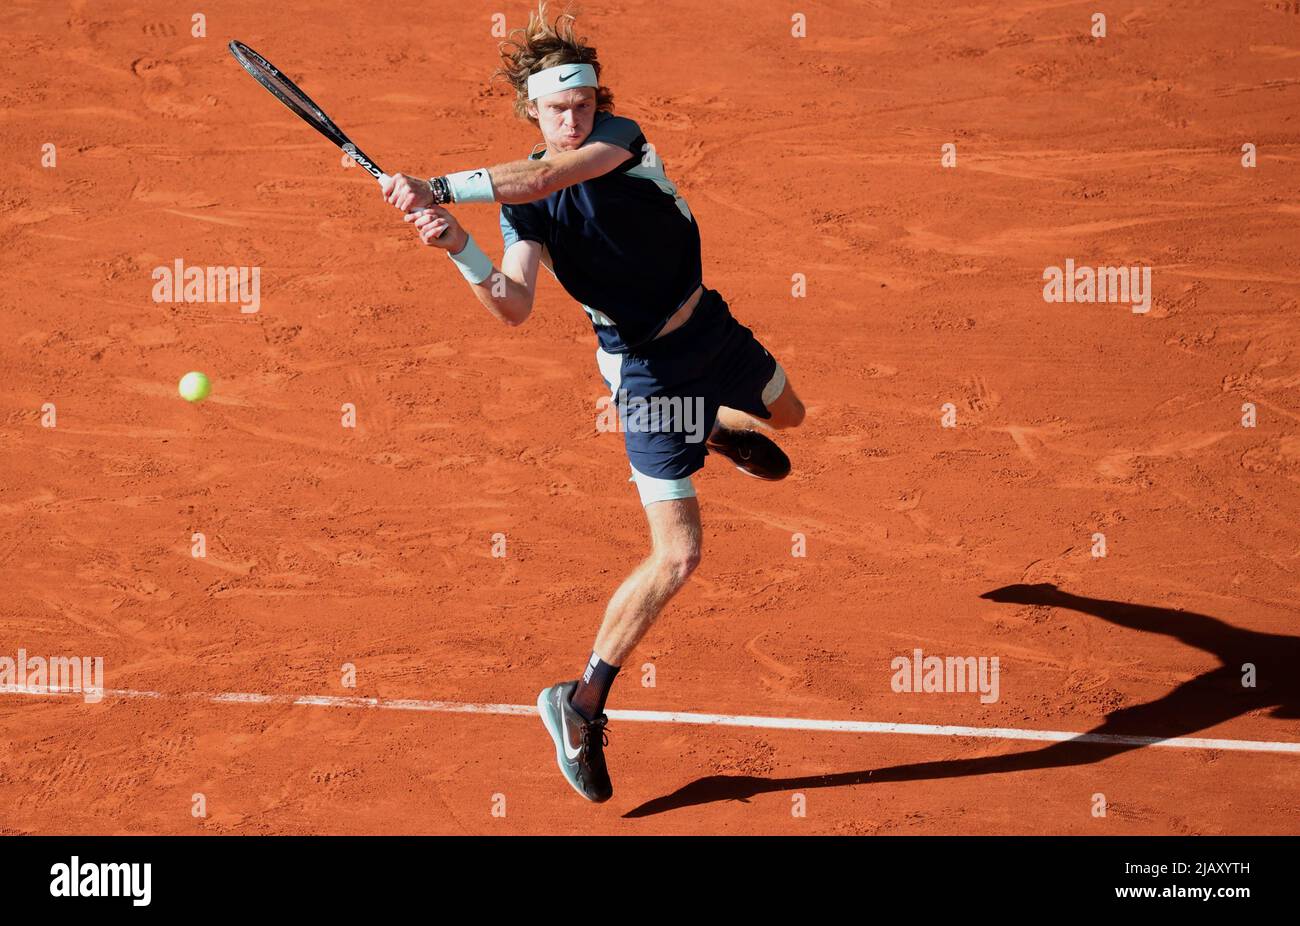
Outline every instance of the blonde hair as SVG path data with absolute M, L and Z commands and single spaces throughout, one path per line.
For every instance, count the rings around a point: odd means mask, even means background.
M 590 64 L 594 69 L 599 83 L 601 68 L 595 47 L 586 44 L 586 39 L 575 35 L 575 16 L 568 12 L 560 13 L 552 23 L 548 23 L 548 0 L 539 0 L 538 9 L 530 12 L 528 26 L 512 30 L 507 40 L 497 44 L 503 64 L 492 76 L 493 80 L 503 77 L 515 90 L 514 110 L 516 115 L 537 125 L 537 119 L 529 115 L 527 83 L 529 75 L 547 68 L 572 64 Z M 599 85 L 596 89 L 596 111 L 612 111 L 614 106 L 612 90 Z

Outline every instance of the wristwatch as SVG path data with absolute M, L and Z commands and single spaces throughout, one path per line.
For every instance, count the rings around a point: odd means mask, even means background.
M 440 176 L 429 178 L 429 182 L 434 204 L 443 205 L 451 202 L 451 195 L 449 186 L 445 177 Z

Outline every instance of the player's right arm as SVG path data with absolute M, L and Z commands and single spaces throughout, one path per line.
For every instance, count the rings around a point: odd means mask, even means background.
M 494 272 L 484 283 L 470 286 L 479 300 L 489 312 L 506 324 L 512 326 L 520 325 L 531 313 L 533 307 L 538 269 L 542 254 L 542 245 L 532 240 L 521 240 L 510 246 L 504 253 L 499 271 L 494 268 Z
M 474 283 L 468 280 L 471 289 L 484 307 L 499 320 L 512 327 L 522 324 L 532 311 L 538 270 L 542 255 L 542 244 L 531 240 L 518 240 L 507 247 L 499 269 L 495 266 L 482 282 Z M 450 213 L 442 207 L 434 206 L 423 211 L 406 215 L 404 220 L 412 223 L 425 244 L 445 250 L 452 256 L 461 253 L 470 242 L 469 236 Z

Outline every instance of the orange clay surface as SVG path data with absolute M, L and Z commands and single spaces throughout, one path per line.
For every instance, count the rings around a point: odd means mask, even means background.
M 224 47 L 238 37 L 285 69 L 384 168 L 428 175 L 520 158 L 539 140 L 487 78 L 495 64 L 494 11 L 521 26 L 525 5 L 465 3 L 430 22 L 427 5 L 220 3 L 207 11 L 207 38 L 190 36 L 191 3 L 7 1 L 0 10 L 0 320 L 0 655 L 102 655 L 107 687 L 160 693 L 150 698 L 0 695 L 0 831 L 7 833 L 1293 833 L 1300 829 L 1300 753 L 610 722 L 613 801 L 589 806 L 564 785 L 537 717 L 193 700 L 187 693 L 348 696 L 531 706 L 541 686 L 579 674 L 609 596 L 649 548 L 619 434 L 597 433 L 595 340 L 583 312 L 544 271 L 534 317 L 514 330 L 490 318 L 440 252 L 422 247 L 367 176 L 248 78 Z M 796 468 L 780 485 L 748 479 L 714 455 L 696 479 L 705 523 L 704 561 L 620 676 L 610 708 L 1300 743 L 1300 426 L 1297 235 L 1300 140 L 1300 14 L 1283 1 L 1110 4 L 1107 38 L 1092 39 L 1087 4 L 805 3 L 808 37 L 793 39 L 787 3 L 587 3 L 578 28 L 597 45 L 619 113 L 637 119 L 700 220 L 706 280 L 783 364 L 809 410 L 803 427 L 778 435 Z M 1152 267 L 1152 307 L 1044 302 L 1042 272 L 1065 263 Z M 923 652 L 1000 658 L 1000 696 L 893 692 L 891 658 Z M 154 302 L 152 270 L 184 264 L 260 267 L 261 304 Z M 455 211 L 494 259 L 501 255 L 496 207 L 469 205 Z M 210 374 L 215 391 L 201 406 L 177 398 L 176 381 L 191 368 Z M 1012 583 L 1055 583 L 1068 597 L 1035 588 L 1003 603 L 980 596 Z M 192 533 L 206 535 L 207 558 L 191 557 Z M 956 143 L 957 167 L 940 167 L 943 144 Z M 1258 167 L 1241 166 L 1244 143 L 1258 145 Z M 791 298 L 794 273 L 807 275 L 807 298 Z M 357 407 L 356 429 L 340 427 L 344 402 Z M 1256 665 L 1257 687 L 1242 688 L 1242 663 Z

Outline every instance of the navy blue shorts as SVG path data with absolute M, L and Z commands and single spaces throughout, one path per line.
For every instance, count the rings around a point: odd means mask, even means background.
M 636 472 L 659 479 L 683 479 L 703 467 L 707 451 L 706 444 L 721 405 L 737 409 L 765 420 L 771 416 L 766 405 L 778 398 L 785 385 L 784 371 L 748 328 L 737 322 L 719 293 L 704 286 L 700 300 L 687 322 L 673 331 L 625 354 L 611 354 L 597 348 L 598 365 L 619 414 L 629 461 Z

